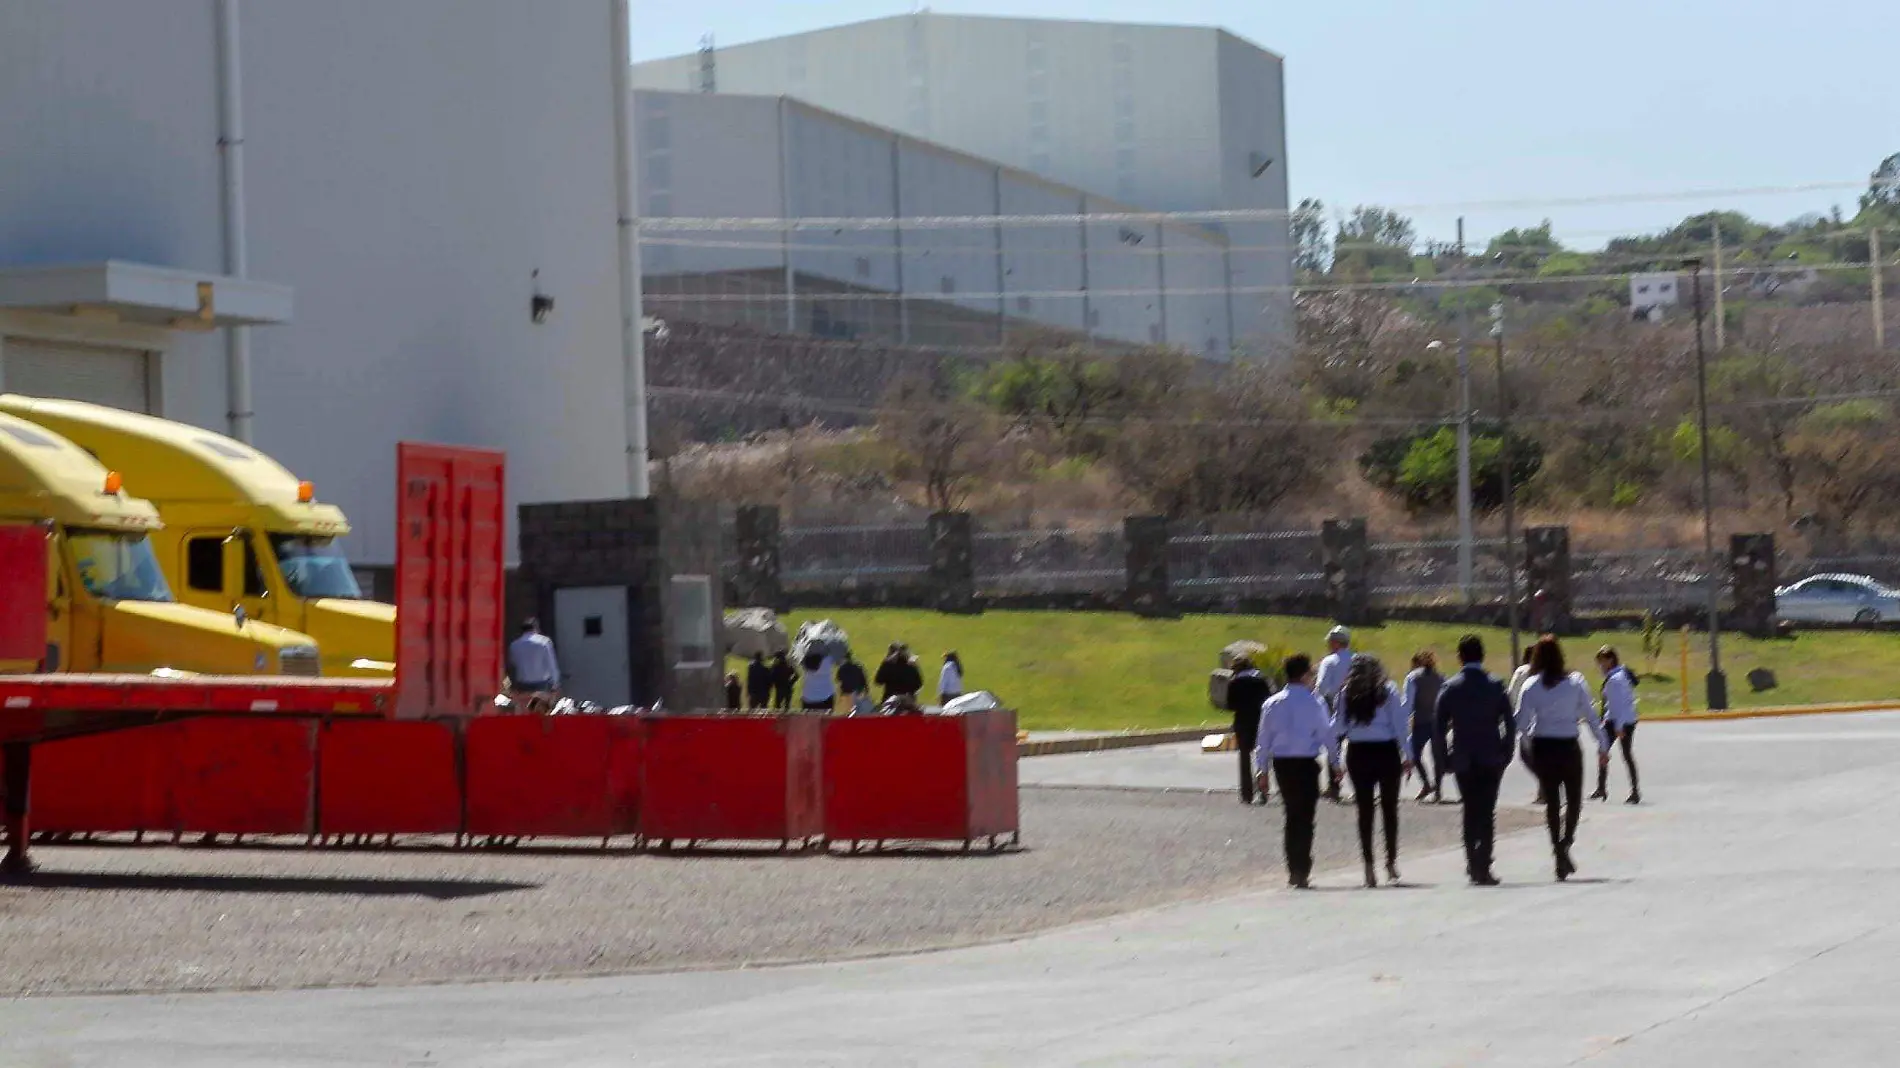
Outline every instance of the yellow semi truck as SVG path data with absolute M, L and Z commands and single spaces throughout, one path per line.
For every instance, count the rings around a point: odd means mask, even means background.
M 36 527 L 44 532 L 48 556 L 45 658 L 34 664 L 0 664 L 0 671 L 149 673 L 160 670 L 226 675 L 271 674 L 319 675 L 320 650 L 308 635 L 270 624 L 176 602 L 157 557 L 153 539 L 164 530 L 153 504 L 126 493 L 120 473 L 109 471 L 79 446 L 44 427 L 0 413 L 0 525 Z
M 152 501 L 166 525 L 152 536 L 158 558 L 182 602 L 227 613 L 242 607 L 249 617 L 308 633 L 321 649 L 323 676 L 390 677 L 393 673 L 395 606 L 364 599 L 351 567 L 335 543 L 351 529 L 341 509 L 315 500 L 314 488 L 269 457 L 234 439 L 185 424 L 90 403 L 0 395 L 0 411 L 65 436 L 126 478 L 128 484 Z

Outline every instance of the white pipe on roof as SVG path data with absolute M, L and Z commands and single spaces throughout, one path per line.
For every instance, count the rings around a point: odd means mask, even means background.
M 217 0 L 217 31 L 220 120 L 219 147 L 222 166 L 222 191 L 221 208 L 225 275 L 242 280 L 248 273 L 248 255 L 245 219 L 241 61 L 238 0 Z M 233 326 L 226 329 L 227 415 L 229 436 L 247 444 L 252 442 L 253 406 L 249 327 Z

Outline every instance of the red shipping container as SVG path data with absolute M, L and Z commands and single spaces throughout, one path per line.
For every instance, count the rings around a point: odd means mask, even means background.
M 648 720 L 640 832 L 648 841 L 804 841 L 823 833 L 821 781 L 824 718 L 793 715 L 777 717 L 665 717 Z
M 396 663 L 398 684 L 396 717 L 407 719 L 474 715 L 492 700 L 505 673 L 502 619 L 506 503 L 503 453 L 488 450 L 402 442 L 398 446 Z
M 35 830 L 56 833 L 169 832 L 176 822 L 170 807 L 168 783 L 176 761 L 180 732 L 175 723 L 42 743 L 34 749 L 29 801 Z
M 174 763 L 160 774 L 168 783 L 174 829 L 181 831 L 229 834 L 304 835 L 315 834 L 316 725 L 315 721 L 207 717 L 180 722 Z
M 1018 835 L 1017 749 L 1014 713 L 999 711 L 957 716 L 903 716 L 830 720 L 825 723 L 825 834 L 832 841 L 940 840 L 966 843 Z
M 318 833 L 327 835 L 454 834 L 461 830 L 462 798 L 455 731 L 450 723 L 423 721 L 337 721 L 323 725 L 318 732 Z
M 606 838 L 635 830 L 640 799 L 640 767 L 641 720 L 622 716 L 497 716 L 472 720 L 466 725 L 466 832 L 477 836 Z

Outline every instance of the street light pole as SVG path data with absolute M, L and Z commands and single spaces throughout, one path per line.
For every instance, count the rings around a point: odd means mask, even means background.
M 1458 565 L 1459 581 L 1468 608 L 1476 604 L 1474 580 L 1475 563 L 1472 491 L 1471 446 L 1472 426 L 1468 315 L 1469 289 L 1459 289 L 1458 294 L 1458 319 L 1459 335 L 1457 361 L 1459 381 L 1459 413 L 1457 431 L 1457 511 L 1459 526 Z M 1465 274 L 1465 241 L 1464 218 L 1460 216 L 1457 228 L 1457 251 L 1460 278 Z
M 1708 410 L 1706 353 L 1704 339 L 1704 315 L 1701 271 L 1703 264 L 1699 258 L 1686 258 L 1682 264 L 1693 273 L 1693 296 L 1696 331 L 1697 389 L 1705 549 L 1705 565 L 1709 570 L 1706 581 L 1708 592 L 1707 610 L 1710 641 L 1710 669 L 1706 682 L 1707 703 L 1710 710 L 1722 710 L 1728 707 L 1727 685 L 1720 658 L 1720 626 L 1721 562 L 1716 556 L 1712 512 L 1712 466 Z
M 1504 305 L 1500 302 L 1493 305 L 1491 335 L 1495 341 L 1500 413 L 1500 456 L 1502 468 L 1502 489 L 1504 512 L 1504 556 L 1506 567 L 1507 609 L 1511 638 L 1511 664 L 1516 665 L 1521 659 L 1520 617 L 1516 577 L 1514 492 L 1512 472 L 1513 461 L 1510 438 L 1511 401 L 1505 374 Z

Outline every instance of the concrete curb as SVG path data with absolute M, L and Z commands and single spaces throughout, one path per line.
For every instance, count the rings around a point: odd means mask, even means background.
M 1136 731 L 1113 735 L 1071 739 L 1059 739 L 1020 742 L 1018 746 L 1019 757 L 1030 757 L 1099 752 L 1131 748 L 1175 744 L 1185 742 L 1198 742 L 1211 733 L 1227 733 L 1216 727 L 1202 727 L 1151 731 Z
M 1720 721 L 1800 716 L 1868 713 L 1900 710 L 1900 701 L 1830 704 L 1799 706 L 1775 706 L 1717 711 L 1655 713 L 1642 715 L 1645 722 L 1687 722 Z

